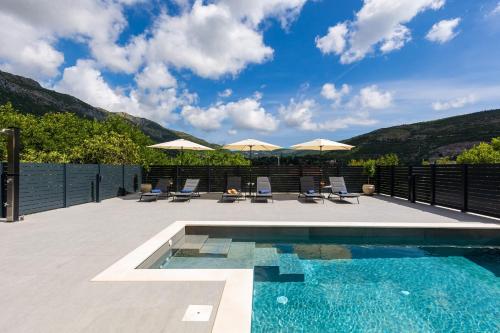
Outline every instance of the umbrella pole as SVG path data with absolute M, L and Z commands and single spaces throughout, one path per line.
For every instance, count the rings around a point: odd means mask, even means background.
M 320 182 L 323 182 L 323 168 L 322 151 L 322 146 L 320 146 L 320 155 L 319 153 L 320 167 L 321 178 Z
M 252 168 L 253 164 L 252 157 L 252 146 L 248 146 L 250 147 L 250 165 L 249 184 L 250 182 L 249 187 L 250 187 L 249 190 L 250 198 L 252 195 Z

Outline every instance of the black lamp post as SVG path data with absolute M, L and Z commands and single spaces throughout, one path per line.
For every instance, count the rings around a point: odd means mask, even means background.
M 6 184 L 7 182 L 7 198 L 5 206 L 6 206 L 6 218 L 7 222 L 14 222 L 19 221 L 19 178 L 20 166 L 19 155 L 20 151 L 19 147 L 20 139 L 20 128 L 10 127 L 12 128 L 2 129 L 1 133 L 7 135 L 7 152 L 8 166 Z

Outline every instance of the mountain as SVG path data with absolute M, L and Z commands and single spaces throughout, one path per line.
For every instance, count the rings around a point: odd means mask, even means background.
M 31 79 L 1 71 L 0 72 L 0 105 L 11 102 L 16 109 L 24 113 L 30 113 L 40 115 L 50 112 L 70 112 L 75 114 L 80 117 L 99 120 L 103 120 L 112 113 L 108 111 L 88 104 L 72 96 L 60 93 L 44 88 L 37 82 Z M 136 117 L 126 113 L 117 113 L 132 123 L 136 125 L 155 142 L 163 142 L 183 138 L 207 146 L 216 147 L 216 145 L 211 144 L 206 141 L 183 132 L 168 129 L 153 121 L 144 118 Z
M 462 151 L 482 142 L 490 141 L 494 137 L 500 137 L 500 109 L 496 109 L 440 119 L 438 120 L 422 122 L 379 129 L 344 141 L 343 142 L 356 146 L 354 150 L 345 155 L 350 158 L 365 158 L 388 153 L 396 153 L 404 163 L 419 163 L 423 160 L 432 160 L 444 156 L 456 156 Z

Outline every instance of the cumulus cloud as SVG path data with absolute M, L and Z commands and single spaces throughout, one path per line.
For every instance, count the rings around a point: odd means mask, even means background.
M 500 1 L 499 1 L 490 13 L 490 16 L 492 16 L 500 14 Z
M 439 101 L 432 103 L 432 108 L 437 111 L 442 111 L 451 109 L 462 108 L 466 106 L 467 105 L 475 103 L 477 99 L 476 99 L 475 95 L 468 95 L 470 96 L 462 97 L 446 101 Z
M 288 106 L 281 105 L 279 109 L 279 113 L 281 118 L 286 125 L 291 127 L 298 128 L 302 130 L 318 130 L 318 124 L 313 121 L 313 113 L 312 109 L 316 106 L 316 102 L 311 99 L 307 99 L 300 102 L 296 102 L 292 98 Z
M 456 19 L 443 20 L 433 25 L 426 37 L 429 41 L 440 43 L 445 43 L 451 40 L 457 36 L 458 32 L 455 31 L 459 24 L 461 20 L 460 18 L 454 18 Z
M 222 122 L 227 119 L 234 130 L 240 129 L 253 130 L 264 132 L 274 131 L 278 128 L 279 122 L 273 115 L 269 113 L 261 106 L 261 94 L 256 94 L 252 97 L 245 98 L 234 102 L 225 103 L 219 103 L 208 108 L 204 108 L 189 106 L 184 107 L 181 114 L 186 122 L 195 127 L 207 131 L 212 131 L 218 129 L 222 126 Z
M 354 20 L 341 23 L 328 29 L 327 35 L 320 37 L 316 37 L 316 45 L 322 53 L 340 55 L 340 63 L 347 64 L 358 61 L 378 49 L 383 53 L 388 53 L 402 48 L 411 38 L 411 32 L 405 24 L 409 22 L 418 14 L 429 9 L 436 10 L 444 6 L 445 0 L 402 0 L 398 1 L 388 0 L 365 0 L 362 8 L 357 12 Z
M 196 96 L 186 91 L 179 92 L 174 88 L 159 88 L 146 91 L 139 89 L 133 89 L 127 94 L 121 91 L 111 88 L 105 81 L 95 62 L 91 60 L 79 60 L 75 66 L 69 67 L 64 70 L 62 78 L 54 87 L 55 90 L 73 95 L 92 105 L 116 112 L 124 112 L 158 121 L 165 124 L 170 121 L 174 121 L 176 117 L 172 112 L 175 108 L 195 102 Z
M 152 63 L 144 68 L 142 72 L 137 74 L 135 78 L 138 87 L 142 89 L 151 89 L 166 88 L 175 87 L 177 84 L 176 80 L 169 72 L 165 65 L 158 63 Z
M 256 27 L 265 19 L 269 17 L 276 17 L 280 22 L 283 28 L 287 28 L 292 21 L 296 19 L 307 0 L 254 0 L 250 1 L 246 0 L 220 0 L 218 3 L 229 8 L 232 14 L 246 23 Z
M 324 54 L 330 53 L 341 54 L 344 50 L 347 44 L 346 40 L 346 36 L 348 32 L 347 23 L 340 23 L 335 26 L 329 27 L 327 35 L 321 37 L 317 36 L 315 40 L 316 41 L 316 45 Z
M 132 39 L 129 45 L 119 46 L 115 43 L 120 34 L 126 26 L 127 22 L 123 14 L 124 6 L 133 4 L 138 1 L 117 1 L 83 0 L 79 1 L 49 0 L 30 1 L 29 5 L 24 1 L 6 0 L 0 2 L 0 43 L 5 46 L 0 53 L 0 61 L 6 66 L 14 69 L 18 72 L 38 78 L 51 77 L 55 76 L 64 59 L 61 53 L 57 51 L 55 45 L 60 38 L 67 38 L 83 43 L 87 43 L 93 55 L 99 63 L 112 69 L 131 73 L 140 65 L 144 44 L 141 38 Z M 18 57 L 19 53 L 25 57 Z
M 233 91 L 232 90 L 228 88 L 229 89 L 226 89 L 218 93 L 218 96 L 224 98 L 226 98 L 232 95 Z
M 354 101 L 359 104 L 362 108 L 373 109 L 382 109 L 387 108 L 391 106 L 393 101 L 393 93 L 386 91 L 381 91 L 377 85 L 373 85 L 362 88 L 360 91 L 359 95 L 355 97 Z
M 351 90 L 350 86 L 346 84 L 343 84 L 340 89 L 336 89 L 335 85 L 331 83 L 325 83 L 322 87 L 321 94 L 324 98 L 332 101 L 336 104 L 340 104 L 341 101 L 344 96 L 349 94 Z
M 314 121 L 315 112 L 318 108 L 316 101 L 312 99 L 308 99 L 297 102 L 292 98 L 287 106 L 281 105 L 279 109 L 279 114 L 282 121 L 289 127 L 305 131 L 334 131 L 352 126 L 369 126 L 377 123 L 377 121 L 371 118 L 368 112 L 365 111 L 361 112 L 358 111 L 352 112 L 347 116 L 329 117 L 320 121 Z

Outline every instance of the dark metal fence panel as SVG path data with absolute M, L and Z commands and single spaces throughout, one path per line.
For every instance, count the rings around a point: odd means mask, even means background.
M 379 167 L 378 168 L 378 173 L 377 177 L 378 181 L 377 186 L 377 191 L 382 194 L 391 195 L 391 186 L 392 178 L 391 180 L 392 172 L 392 168 L 388 166 L 381 166 Z
M 409 190 L 408 185 L 408 167 L 402 166 L 397 166 L 395 167 L 394 168 L 394 196 L 403 198 L 407 198 Z
M 64 207 L 64 165 L 60 164 L 24 163 L 20 165 L 20 214 L 27 214 Z
M 66 206 L 76 205 L 96 201 L 96 177 L 99 171 L 98 165 L 92 164 L 66 164 Z
M 139 191 L 139 187 L 142 182 L 142 167 L 137 165 L 125 165 L 123 166 L 124 170 L 124 188 L 127 193 L 133 193 Z
M 175 187 L 176 181 L 176 166 L 150 166 L 148 170 L 144 174 L 142 182 L 151 184 L 155 186 L 160 178 L 170 178 L 173 182 Z
M 415 200 L 420 202 L 431 203 L 431 166 L 414 166 L 412 169 L 413 176 L 415 177 L 414 187 L 415 185 Z
M 347 189 L 351 192 L 362 192 L 362 185 L 367 183 L 368 179 L 368 176 L 363 174 L 363 167 L 356 167 L 342 166 L 340 169 L 340 175 L 344 177 Z M 375 179 L 370 179 L 371 183 L 375 181 Z
M 273 191 L 278 192 L 296 192 L 300 191 L 300 176 L 301 172 L 299 168 L 292 166 L 270 166 L 268 170 L 269 174 L 271 178 L 271 183 Z M 319 184 L 319 178 L 318 180 L 318 186 Z
M 435 204 L 457 209 L 462 209 L 463 205 L 463 190 L 462 165 L 437 165 L 435 173 Z
M 500 165 L 496 164 L 497 165 L 468 165 L 468 211 L 476 213 L 500 217 Z
M 99 200 L 107 199 L 121 195 L 121 191 L 123 187 L 123 167 L 120 165 L 108 165 L 100 164 L 99 168 L 101 179 L 99 186 Z

